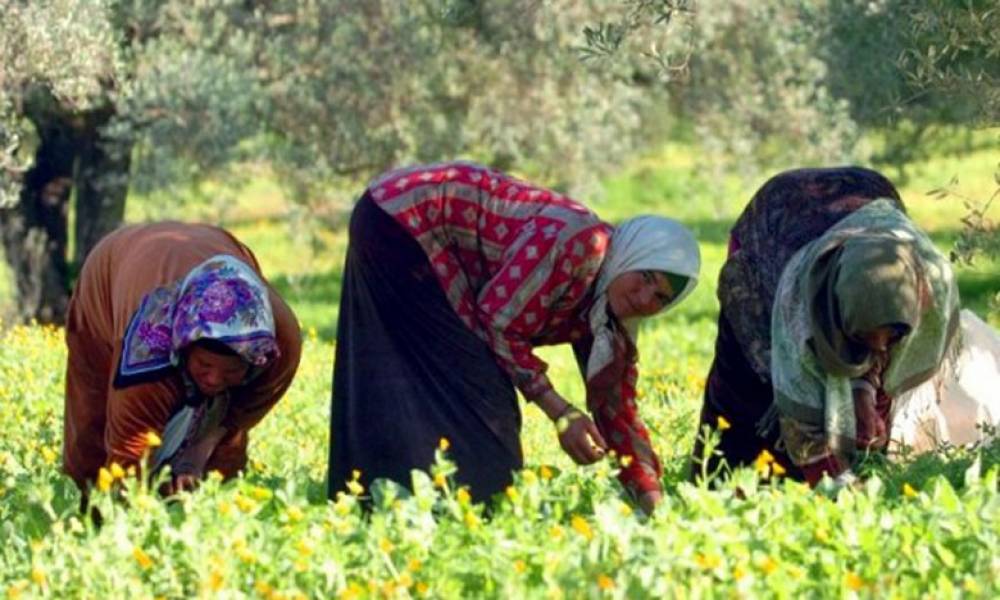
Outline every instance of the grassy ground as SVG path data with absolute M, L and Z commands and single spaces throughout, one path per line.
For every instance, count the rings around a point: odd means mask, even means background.
M 608 180 L 604 198 L 585 199 L 605 218 L 616 221 L 642 211 L 676 216 L 696 230 L 702 245 L 704 273 L 697 291 L 673 313 L 645 324 L 641 334 L 641 409 L 665 466 L 666 500 L 651 520 L 636 515 L 612 477 L 614 464 L 575 468 L 559 449 L 552 427 L 533 406 L 526 406 L 523 440 L 527 468 L 491 515 L 472 505 L 448 482 L 446 465 L 437 466 L 439 477 L 418 479 L 416 496 L 395 498 L 391 489 L 368 519 L 360 513 L 352 496 L 330 504 L 324 500 L 330 380 L 341 267 L 346 240 L 342 228 L 313 233 L 308 221 L 290 229 L 285 218 L 293 208 L 264 174 L 253 177 L 250 186 L 217 203 L 172 204 L 163 198 L 134 199 L 127 218 L 196 218 L 223 223 L 256 251 L 266 273 L 293 305 L 307 332 L 302 366 L 288 395 L 252 434 L 250 468 L 245 479 L 223 484 L 213 480 L 183 501 L 165 505 L 131 482 L 128 504 L 113 504 L 106 494 L 95 494 L 107 520 L 99 530 L 77 515 L 78 492 L 59 473 L 64 351 L 58 329 L 19 326 L 0 333 L 0 593 L 13 597 L 226 597 L 233 598 L 470 597 L 628 598 L 699 597 L 996 597 L 1000 595 L 998 449 L 946 452 L 901 465 L 882 465 L 866 488 L 831 499 L 792 482 L 763 487 L 750 469 L 716 492 L 688 485 L 683 475 L 712 348 L 717 311 L 715 280 L 723 258 L 728 226 L 762 180 L 713 182 L 692 174 L 698 158 L 686 148 L 670 147 Z M 926 192 L 959 174 L 962 193 L 983 198 L 991 189 L 996 153 L 981 150 L 911 166 L 902 192 L 915 218 L 945 248 L 956 235 L 961 205 L 928 199 Z M 963 296 L 977 312 L 985 315 L 988 297 L 1000 290 L 998 263 L 983 262 L 959 270 Z M 571 400 L 582 401 L 582 385 L 566 348 L 544 348 L 555 383 Z M 348 203 L 354 190 L 330 201 Z

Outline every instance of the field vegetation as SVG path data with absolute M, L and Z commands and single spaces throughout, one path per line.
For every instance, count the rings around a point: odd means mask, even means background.
M 704 270 L 697 291 L 674 312 L 652 321 L 641 331 L 641 409 L 665 466 L 666 500 L 650 519 L 640 514 L 614 479 L 615 459 L 587 468 L 573 466 L 560 451 L 551 425 L 534 406 L 525 406 L 524 448 L 527 467 L 491 508 L 469 504 L 467 492 L 452 485 L 445 441 L 432 474 L 414 476 L 414 494 L 389 485 L 374 490 L 377 508 L 365 517 L 354 494 L 329 502 L 324 498 L 330 386 L 341 269 L 346 240 L 343 212 L 357 189 L 330 194 L 339 204 L 321 220 L 298 215 L 268 169 L 257 166 L 242 188 L 203 187 L 199 200 L 182 202 L 165 193 L 130 198 L 126 221 L 169 218 L 220 222 L 255 250 L 267 275 L 290 301 L 306 331 L 303 365 L 289 394 L 252 434 L 250 467 L 243 478 L 223 483 L 213 476 L 196 492 L 165 503 L 125 472 L 109 469 L 98 488 L 125 486 L 124 500 L 98 489 L 93 497 L 105 520 L 99 528 L 78 512 L 79 494 L 59 470 L 65 350 L 58 327 L 5 323 L 0 329 L 0 595 L 24 597 L 178 598 L 545 597 L 549 598 L 876 597 L 988 598 L 1000 596 L 1000 447 L 953 449 L 895 464 L 871 458 L 863 468 L 872 476 L 860 488 L 833 493 L 782 480 L 763 459 L 715 490 L 686 483 L 687 460 L 713 345 L 717 307 L 714 284 L 724 255 L 728 226 L 768 173 L 751 178 L 716 178 L 704 169 L 705 155 L 678 143 L 629 163 L 584 201 L 611 222 L 645 211 L 677 217 L 693 228 L 702 243 Z M 953 194 L 986 199 L 995 187 L 995 132 L 982 132 L 982 142 L 941 144 L 928 160 L 909 164 L 905 173 L 886 171 L 898 183 L 913 216 L 946 252 L 958 238 L 965 207 L 956 196 L 938 200 L 927 193 L 956 179 Z M 958 267 L 964 304 L 1000 326 L 995 297 L 1000 290 L 1000 264 L 994 256 Z M 543 349 L 558 388 L 580 403 L 583 389 L 567 348 Z

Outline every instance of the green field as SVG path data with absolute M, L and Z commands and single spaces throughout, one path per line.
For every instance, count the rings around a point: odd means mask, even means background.
M 302 367 L 289 394 L 251 435 L 251 468 L 243 479 L 226 483 L 210 480 L 197 492 L 168 505 L 131 481 L 127 505 L 96 494 L 106 520 L 100 529 L 78 516 L 76 488 L 59 474 L 64 348 L 57 328 L 5 326 L 0 334 L 0 592 L 12 597 L 159 598 L 192 597 L 260 598 L 445 597 L 559 598 L 870 597 L 1000 597 L 1000 493 L 998 487 L 1000 448 L 949 450 L 905 464 L 870 464 L 873 476 L 863 488 L 832 497 L 788 481 L 762 486 L 753 470 L 742 471 L 715 492 L 682 481 L 716 329 L 715 281 L 724 255 L 728 226 L 766 176 L 753 181 L 715 181 L 696 174 L 700 156 L 687 147 L 671 146 L 608 179 L 602 197 L 580 198 L 612 222 L 643 211 L 673 216 L 692 226 L 702 243 L 703 275 L 697 291 L 674 312 L 645 324 L 640 335 L 641 408 L 665 467 L 666 499 L 651 519 L 642 518 L 623 496 L 611 463 L 574 467 L 560 450 L 552 427 L 534 406 L 525 406 L 524 446 L 527 469 L 489 515 L 443 479 L 418 476 L 413 497 L 387 488 L 370 518 L 363 517 L 353 496 L 329 504 L 324 498 L 331 368 L 345 232 L 287 225 L 295 210 L 263 170 L 223 203 L 175 203 L 167 197 L 135 198 L 127 219 L 174 218 L 220 221 L 257 252 L 266 274 L 293 305 L 307 334 Z M 901 192 L 914 217 L 946 251 L 960 230 L 961 201 L 931 199 L 926 193 L 957 176 L 959 193 L 984 200 L 995 189 L 996 151 L 995 149 L 943 151 L 931 161 L 910 165 Z M 983 260 L 958 269 L 963 302 L 998 327 L 1000 318 L 989 302 L 1000 290 L 1000 263 Z M 543 349 L 558 389 L 582 403 L 582 386 L 567 348 Z M 347 206 L 354 190 L 330 197 L 331 207 Z M 0 295 L 10 303 L 9 286 Z

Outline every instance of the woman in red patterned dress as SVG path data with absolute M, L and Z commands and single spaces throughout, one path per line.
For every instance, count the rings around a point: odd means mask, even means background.
M 505 488 L 523 463 L 519 437 L 521 418 L 514 387 L 558 424 L 558 439 L 564 451 L 580 465 L 598 461 L 608 449 L 631 458 L 618 477 L 647 510 L 659 499 L 661 468 L 635 404 L 636 362 L 635 339 L 638 321 L 675 305 L 695 287 L 701 262 L 697 242 L 686 228 L 670 219 L 648 216 L 632 219 L 615 228 L 576 201 L 476 164 L 455 162 L 390 171 L 370 185 L 353 211 L 340 306 L 332 407 L 329 491 L 333 497 L 357 471 L 364 486 L 381 477 L 408 484 L 411 469 L 428 469 L 441 437 L 450 440 L 449 454 L 459 468 L 456 477 L 480 501 Z M 547 365 L 531 352 L 535 346 L 571 342 L 586 382 L 586 415 L 556 392 L 545 373 Z

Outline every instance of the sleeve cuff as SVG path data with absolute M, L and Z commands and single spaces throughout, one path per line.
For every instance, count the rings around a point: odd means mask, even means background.
M 661 491 L 661 487 L 659 481 L 659 477 L 652 473 L 652 467 L 643 465 L 636 462 L 620 470 L 618 477 L 623 486 L 638 497 L 640 495 L 646 492 L 655 491 Z
M 541 397 L 550 391 L 554 389 L 548 377 L 543 373 L 537 373 L 534 377 L 527 381 L 518 384 L 518 387 L 527 400 L 534 400 Z
M 831 454 L 827 454 L 819 459 L 806 465 L 801 465 L 800 467 L 807 482 L 811 487 L 815 487 L 822 479 L 825 473 L 832 478 L 835 478 L 847 469 L 836 457 Z

